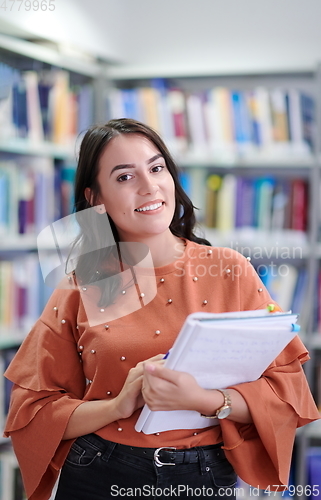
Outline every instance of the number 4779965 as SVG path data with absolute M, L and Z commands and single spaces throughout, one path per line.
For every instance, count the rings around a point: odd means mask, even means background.
M 0 0 L 0 9 L 11 11 L 22 11 L 20 10 L 29 11 L 54 11 L 56 6 L 55 4 L 55 0 Z
M 274 496 L 278 495 L 284 496 L 286 493 L 286 496 L 306 496 L 308 497 L 319 496 L 320 492 L 320 485 L 290 485 L 286 488 L 282 485 L 269 485 L 263 492 L 269 496 Z

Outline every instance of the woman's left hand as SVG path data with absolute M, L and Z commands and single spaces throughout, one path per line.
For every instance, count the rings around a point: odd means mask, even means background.
M 194 377 L 188 373 L 169 369 L 165 367 L 158 362 L 150 361 L 146 361 L 143 365 L 142 395 L 145 401 L 151 410 L 158 411 L 185 410 L 193 410 L 205 415 L 212 415 L 224 404 L 224 398 L 222 394 L 219 390 L 204 389 L 199 385 Z M 229 388 L 228 390 L 232 403 L 232 412 L 227 418 L 240 423 L 244 423 L 248 424 L 253 422 L 249 409 L 245 400 L 237 390 Z
M 145 401 L 151 410 L 157 411 L 161 410 L 165 411 L 176 410 L 197 410 L 201 401 L 204 397 L 204 389 L 201 388 L 193 376 L 185 372 L 175 371 L 155 363 L 147 362 L 144 366 L 144 371 L 142 389 L 143 396 Z

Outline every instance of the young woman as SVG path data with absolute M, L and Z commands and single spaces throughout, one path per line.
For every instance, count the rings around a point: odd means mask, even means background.
M 233 250 L 211 247 L 207 241 L 195 236 L 193 205 L 179 185 L 177 169 L 166 147 L 158 135 L 147 126 L 130 119 L 119 119 L 89 129 L 81 144 L 75 190 L 75 207 L 82 232 L 77 240 L 81 250 L 74 270 L 55 291 L 41 316 L 19 350 L 6 375 L 14 384 L 5 434 L 11 438 L 21 468 L 28 497 L 33 500 L 47 500 L 61 469 L 56 500 L 103 500 L 120 496 L 146 496 L 151 498 L 217 496 L 231 498 L 231 489 L 236 481 L 236 472 L 245 482 L 264 488 L 287 484 L 293 444 L 296 428 L 319 418 L 301 366 L 309 357 L 298 336 L 293 340 L 257 381 L 238 385 L 223 391 L 213 382 L 212 390 L 202 389 L 191 375 L 164 368 L 162 358 L 173 343 L 187 315 L 196 311 L 217 312 L 262 309 L 273 302 L 248 260 Z M 201 429 L 174 430 L 148 435 L 136 432 L 134 427 L 145 401 L 152 410 L 194 410 L 207 417 L 220 416 L 219 420 L 208 418 L 208 427 Z M 114 243 L 110 244 L 103 239 L 110 223 Z M 90 209 L 90 219 L 81 217 Z

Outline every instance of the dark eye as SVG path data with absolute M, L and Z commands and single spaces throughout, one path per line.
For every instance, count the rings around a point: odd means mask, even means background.
M 132 177 L 131 174 L 123 174 L 117 178 L 117 182 L 123 182 L 128 180 Z
M 162 165 L 157 165 L 151 168 L 152 172 L 156 172 L 155 173 L 162 171 L 165 167 Z

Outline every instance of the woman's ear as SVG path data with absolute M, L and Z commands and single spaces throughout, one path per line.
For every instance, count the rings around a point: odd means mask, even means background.
M 106 210 L 104 204 L 96 205 L 97 206 L 92 206 L 93 200 L 93 194 L 91 188 L 87 187 L 84 192 L 85 196 L 85 197 L 87 201 L 97 213 L 102 214 L 102 213 L 106 213 Z
M 92 205 L 93 198 L 93 194 L 91 188 L 87 187 L 86 189 L 85 187 L 84 194 L 86 199 L 89 204 Z

